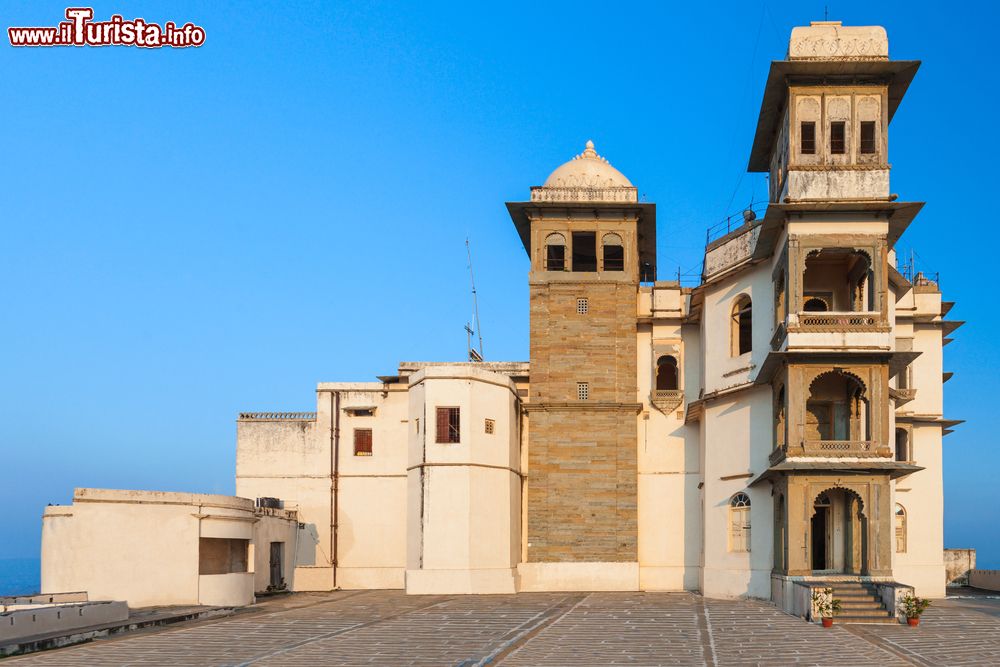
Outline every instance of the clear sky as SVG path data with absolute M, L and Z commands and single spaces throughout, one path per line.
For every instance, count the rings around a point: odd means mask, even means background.
M 199 23 L 208 33 L 199 49 L 84 48 L 16 49 L 1 44 L 0 291 L 0 558 L 37 556 L 41 513 L 46 503 L 67 503 L 75 485 L 233 493 L 235 420 L 240 410 L 314 410 L 316 381 L 365 380 L 393 371 L 400 360 L 461 360 L 471 306 L 464 241 L 471 236 L 487 359 L 523 360 L 528 358 L 527 260 L 503 203 L 520 199 L 589 140 L 658 207 L 659 275 L 699 267 L 706 227 L 767 194 L 763 176 L 744 173 L 769 60 L 784 57 L 790 28 L 823 18 L 888 27 L 891 56 L 925 61 L 891 127 L 892 192 L 928 203 L 898 247 L 918 253 L 923 270 L 940 272 L 946 299 L 958 301 L 951 317 L 970 321 L 946 349 L 947 417 L 970 420 L 945 439 L 946 547 L 978 547 L 981 565 L 1000 568 L 995 488 L 1000 458 L 995 436 L 1000 319 L 989 267 L 997 267 L 994 227 L 997 81 L 994 47 L 1000 10 L 994 3 L 748 1 L 735 3 L 340 3 L 96 2 L 95 16 Z M 5 1 L 2 26 L 56 25 L 66 4 Z

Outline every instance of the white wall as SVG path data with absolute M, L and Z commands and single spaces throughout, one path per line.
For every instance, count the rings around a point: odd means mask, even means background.
M 638 332 L 637 397 L 644 409 L 638 417 L 638 539 L 639 587 L 643 590 L 696 590 L 700 588 L 701 530 L 699 443 L 698 425 L 684 426 L 685 402 L 666 413 L 651 402 L 651 393 L 655 386 L 655 363 L 661 353 L 673 354 L 678 360 L 680 388 L 684 390 L 686 402 L 697 398 L 700 387 L 700 352 L 698 327 L 680 325 L 680 290 L 656 288 L 655 301 L 669 311 L 677 311 L 670 317 L 660 316 L 652 325 L 641 325 Z
M 85 591 L 91 600 L 124 600 L 132 607 L 193 604 L 242 605 L 253 603 L 255 560 L 248 554 L 247 571 L 222 574 L 199 575 L 200 537 L 246 540 L 250 551 L 255 538 L 254 527 L 257 522 L 252 501 L 244 498 L 201 494 L 97 489 L 76 489 L 72 506 L 48 506 L 43 516 L 42 557 L 42 588 L 44 592 Z M 267 540 L 281 534 L 286 539 L 294 535 L 295 519 L 268 517 Z
M 410 377 L 410 421 L 420 420 L 420 429 L 410 430 L 408 551 L 406 585 L 408 593 L 513 593 L 515 589 L 514 569 L 520 555 L 520 498 L 518 416 L 515 384 L 505 376 L 461 365 L 427 367 Z M 458 407 L 460 411 L 460 443 L 436 443 L 436 407 Z M 485 433 L 485 419 L 494 419 L 494 434 Z

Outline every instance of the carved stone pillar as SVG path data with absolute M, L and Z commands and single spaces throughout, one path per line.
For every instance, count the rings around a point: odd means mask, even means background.
M 812 570 L 809 561 L 809 539 L 812 510 L 811 506 L 812 501 L 807 492 L 807 484 L 800 478 L 791 476 L 787 478 L 786 511 L 787 533 L 787 561 L 785 573 L 791 576 L 802 576 L 811 574 Z
M 789 236 L 788 245 L 788 277 L 787 282 L 788 288 L 788 313 L 796 313 L 802 312 L 803 302 L 805 259 L 798 238 Z

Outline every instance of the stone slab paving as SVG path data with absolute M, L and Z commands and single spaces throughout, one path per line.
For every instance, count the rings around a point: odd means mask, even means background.
M 399 590 L 295 595 L 271 599 L 232 617 L 131 634 L 2 661 L 2 665 L 58 665 L 73 666 L 168 665 L 172 667 L 220 665 L 501 665 L 505 667 L 562 665 L 1000 665 L 1000 600 L 940 601 L 926 613 L 920 628 L 886 625 L 820 627 L 789 616 L 764 602 L 707 600 L 689 593 L 545 593 L 502 596 L 408 596 Z
M 919 665 L 1000 665 L 1000 600 L 950 600 L 935 601 L 924 614 L 918 629 L 902 625 L 878 625 L 851 626 L 850 630 L 857 635 L 903 654 L 912 662 Z

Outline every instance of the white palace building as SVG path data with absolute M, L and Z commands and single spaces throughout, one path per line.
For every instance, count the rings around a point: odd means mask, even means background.
M 942 439 L 957 422 L 942 416 L 942 349 L 960 323 L 944 319 L 951 308 L 932 279 L 898 268 L 894 246 L 923 206 L 890 193 L 887 131 L 920 62 L 890 59 L 885 29 L 818 22 L 792 30 L 787 59 L 771 62 L 748 170 L 770 174 L 767 211 L 750 213 L 709 239 L 699 286 L 656 280 L 656 205 L 639 201 L 636 186 L 588 145 L 508 210 L 530 260 L 530 362 L 407 363 L 372 382 L 321 382 L 316 388 L 316 413 L 243 413 L 237 423 L 236 498 L 79 489 L 73 505 L 45 510 L 42 590 L 86 590 L 138 599 L 125 582 L 108 583 L 93 560 L 148 581 L 138 560 L 157 562 L 152 544 L 167 524 L 143 524 L 151 507 L 180 509 L 175 530 L 190 533 L 184 557 L 176 581 L 198 578 L 213 600 L 244 599 L 267 588 L 302 590 L 393 588 L 416 594 L 588 590 L 699 591 L 707 597 L 762 597 L 793 613 L 807 614 L 813 587 L 857 588 L 872 600 L 841 616 L 891 616 L 903 590 L 932 598 L 944 596 Z M 145 540 L 126 557 L 93 546 L 96 523 Z M 166 600 L 181 585 L 161 580 L 142 600 L 198 602 L 198 591 Z

